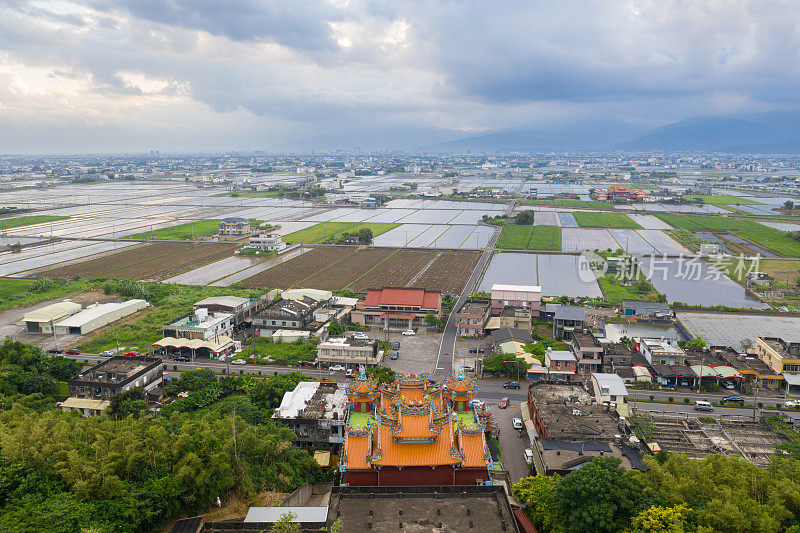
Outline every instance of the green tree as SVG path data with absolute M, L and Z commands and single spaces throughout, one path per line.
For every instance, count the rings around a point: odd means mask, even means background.
M 432 327 L 437 327 L 441 324 L 441 320 L 433 313 L 429 313 L 424 317 L 425 323 Z
M 564 517 L 567 531 L 577 533 L 591 531 L 600 533 L 605 532 L 611 533 L 621 531 L 628 524 L 631 517 L 638 513 L 643 500 L 640 486 L 620 468 L 620 459 L 607 457 L 598 457 L 560 480 L 556 485 L 554 493 L 555 502 Z
M 328 328 L 328 332 L 330 336 L 341 336 L 345 331 L 343 326 L 339 322 L 335 317 L 329 323 Z
M 396 379 L 396 375 L 395 371 L 390 368 L 386 367 L 382 367 L 376 366 L 369 370 L 369 374 L 380 383 L 385 383 L 389 384 L 394 383 Z
M 310 379 L 297 371 L 281 374 L 269 379 L 260 379 L 254 380 L 248 389 L 248 396 L 253 404 L 265 409 L 270 409 L 276 407 L 280 402 L 285 392 L 293 390 L 302 381 L 307 381 Z
M 783 205 L 784 209 L 789 211 L 793 210 L 795 206 L 793 201 L 791 200 L 787 200 Z
M 554 492 L 556 484 L 560 480 L 560 476 L 543 476 L 537 475 L 524 478 L 513 486 L 512 491 L 515 499 L 525 507 L 525 512 L 538 531 L 547 532 L 560 532 L 564 531 L 563 517 L 559 514 L 559 509 L 555 501 Z
M 484 371 L 494 374 L 503 373 L 516 376 L 518 372 L 522 377 L 531 365 L 524 358 L 517 357 L 512 354 L 501 353 L 483 357 L 483 367 Z
M 371 228 L 361 228 L 357 233 L 358 239 L 361 244 L 370 244 L 373 240 L 373 233 Z
M 684 503 L 679 505 L 670 507 L 660 506 L 652 506 L 644 510 L 632 518 L 631 523 L 631 533 L 682 533 L 686 531 L 688 525 L 688 518 L 691 511 Z
M 294 513 L 289 512 L 281 515 L 280 519 L 269 529 L 269 533 L 301 533 L 301 525 L 293 520 L 297 517 Z
M 124 418 L 128 416 L 138 417 L 147 412 L 148 408 L 145 398 L 145 393 L 143 387 L 135 387 L 122 393 L 117 394 L 111 397 L 108 409 L 108 414 L 116 418 Z
M 706 342 L 700 334 L 687 343 L 688 347 L 696 349 L 702 349 L 706 347 Z
M 530 225 L 534 224 L 535 212 L 532 210 L 525 210 L 517 212 L 514 218 L 514 223 L 518 225 Z

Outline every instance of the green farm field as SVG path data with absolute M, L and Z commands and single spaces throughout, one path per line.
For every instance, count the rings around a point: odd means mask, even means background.
M 59 221 L 67 219 L 71 217 L 65 216 L 41 215 L 30 215 L 20 217 L 0 219 L 0 228 L 10 229 L 20 227 L 32 225 Z
M 130 239 L 150 239 L 173 240 L 189 240 L 195 237 L 208 236 L 218 233 L 220 220 L 218 219 L 207 219 L 198 221 L 136 234 L 129 236 Z
M 597 228 L 612 228 L 635 229 L 641 229 L 641 226 L 626 215 L 621 213 L 605 212 L 572 212 L 573 216 L 580 227 Z
M 356 233 L 361 229 L 367 228 L 372 230 L 373 238 L 399 226 L 399 224 L 391 223 L 332 222 L 322 222 L 311 227 L 288 234 L 283 238 L 284 242 L 293 244 L 297 243 L 310 244 L 318 243 L 330 239 L 335 238 L 345 232 L 352 233 Z
M 608 202 L 596 200 L 591 200 L 587 201 L 578 199 L 564 198 L 563 199 L 543 200 L 525 200 L 520 203 L 527 205 L 561 206 L 570 207 L 601 208 L 613 209 L 614 205 Z
M 723 231 L 731 233 L 785 257 L 800 258 L 800 243 L 779 230 L 762 225 L 755 221 L 728 217 L 714 216 L 658 213 L 654 215 L 674 228 L 695 232 L 704 230 Z
M 547 250 L 560 251 L 562 248 L 562 234 L 560 226 L 554 226 L 542 225 L 538 226 L 505 224 L 496 248 L 507 249 Z
M 686 197 L 701 200 L 706 204 L 722 206 L 731 205 L 762 205 L 762 203 L 754 200 L 742 198 L 737 196 L 723 195 L 719 196 L 707 195 L 692 195 Z

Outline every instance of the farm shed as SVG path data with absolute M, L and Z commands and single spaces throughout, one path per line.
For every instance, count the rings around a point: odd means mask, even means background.
M 99 304 L 95 304 L 55 324 L 56 333 L 63 335 L 69 334 L 78 335 L 84 335 L 94 330 L 112 323 L 145 308 L 149 305 L 145 300 L 133 299 L 123 302 Z

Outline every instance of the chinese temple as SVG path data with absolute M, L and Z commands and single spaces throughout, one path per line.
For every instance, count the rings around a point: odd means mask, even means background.
M 393 384 L 380 384 L 363 376 L 348 383 L 347 394 L 350 402 L 345 429 L 344 447 L 340 467 L 343 485 L 362 486 L 474 485 L 478 483 L 491 484 L 489 473 L 493 467 L 484 432 L 495 424 L 491 413 L 485 409 L 475 410 L 470 402 L 476 393 L 476 383 L 472 379 L 449 377 L 444 384 L 427 380 L 427 374 L 398 374 Z

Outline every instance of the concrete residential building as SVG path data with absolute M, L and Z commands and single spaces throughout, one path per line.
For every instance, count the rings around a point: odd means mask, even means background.
M 164 337 L 172 337 L 177 338 L 207 340 L 224 336 L 228 337 L 232 334 L 233 328 L 233 315 L 229 313 L 215 313 L 209 314 L 206 308 L 197 308 L 194 312 L 186 315 L 173 322 L 162 327 Z
M 629 416 L 629 411 L 627 402 L 628 392 L 623 380 L 619 375 L 610 373 L 591 373 L 591 381 L 593 390 L 594 398 L 597 404 L 601 405 L 606 404 L 613 406 L 620 416 Z
M 163 376 L 162 359 L 149 357 L 136 357 L 114 356 L 73 377 L 68 380 L 69 393 L 70 397 L 103 400 L 107 400 L 112 396 L 126 391 L 136 387 L 141 387 L 147 392 L 161 385 Z
M 684 365 L 686 358 L 684 350 L 677 346 L 677 342 L 674 342 L 667 339 L 652 339 L 645 338 L 634 340 L 634 344 L 650 365 Z
M 150 306 L 144 299 L 134 299 L 123 302 L 90 305 L 85 309 L 56 323 L 55 328 L 57 334 L 83 335 L 114 322 Z
M 221 220 L 219 226 L 219 234 L 222 236 L 246 236 L 252 234 L 252 227 L 249 220 L 247 219 L 235 217 L 231 217 Z
M 52 334 L 54 323 L 80 312 L 82 307 L 80 304 L 69 301 L 62 301 L 46 306 L 27 313 L 23 317 L 26 327 L 26 331 L 30 333 L 39 333 Z
M 491 316 L 486 323 L 484 329 L 489 330 L 494 330 L 504 328 L 520 329 L 530 332 L 532 331 L 532 310 L 527 307 L 505 307 L 495 316 Z
M 620 431 L 616 421 L 602 405 L 593 404 L 591 395 L 581 385 L 537 383 L 528 387 L 527 409 L 530 419 L 524 423 L 532 444 L 534 471 L 538 475 L 567 474 L 598 456 L 612 456 L 621 460 L 621 467 L 627 469 L 636 468 L 645 469 L 638 447 L 629 446 L 617 438 Z
M 234 296 L 212 296 L 199 301 L 194 304 L 194 310 L 204 309 L 211 313 L 228 313 L 233 315 L 233 322 L 234 326 L 239 326 L 248 318 L 256 314 L 264 303 L 265 298 L 246 298 Z
M 369 326 L 374 325 L 386 328 L 394 327 L 409 328 L 426 325 L 425 316 L 430 312 L 439 319 L 441 315 L 441 292 L 417 288 L 401 288 L 388 287 L 378 290 L 368 290 L 366 298 L 358 302 L 351 313 L 351 320 L 355 323 Z
M 497 284 L 493 284 L 491 290 L 491 296 L 492 314 L 499 314 L 504 307 L 526 307 L 531 309 L 532 316 L 538 317 L 541 304 L 541 286 Z
M 336 383 L 310 381 L 298 383 L 294 390 L 285 392 L 280 405 L 275 410 L 273 418 L 282 421 L 292 428 L 296 436 L 295 444 L 302 446 L 312 446 L 335 444 L 342 444 L 344 440 L 344 429 L 347 410 L 349 402 L 344 389 L 339 387 Z
M 279 330 L 317 330 L 321 325 L 316 321 L 315 314 L 316 310 L 321 306 L 322 302 L 307 297 L 303 299 L 289 300 L 280 299 L 273 302 L 262 309 L 258 315 L 252 317 L 252 326 L 257 329 L 260 336 L 267 337 L 272 335 Z
M 613 373 L 617 367 L 629 367 L 633 365 L 632 358 L 632 352 L 630 348 L 620 343 L 608 343 L 603 346 L 603 371 Z
M 583 375 L 600 371 L 603 363 L 603 348 L 599 341 L 591 333 L 584 331 L 576 331 L 571 334 L 569 343 L 572 350 L 576 356 L 578 363 L 577 373 Z
M 92 399 L 88 398 L 69 397 L 58 405 L 65 412 L 75 411 L 80 413 L 83 417 L 98 416 L 104 414 L 106 409 L 110 406 L 111 402 L 107 400 Z
M 544 366 L 547 370 L 548 374 L 550 380 L 563 381 L 572 381 L 577 373 L 577 365 L 578 361 L 576 357 L 571 351 L 561 350 L 553 350 L 548 348 L 545 354 Z
M 341 337 L 331 337 L 317 345 L 317 362 L 326 365 L 342 365 L 349 369 L 357 370 L 361 364 L 368 369 L 381 363 L 385 352 L 378 350 L 378 341 L 373 339 L 366 340 Z
M 248 240 L 248 244 L 244 247 L 267 251 L 280 251 L 286 248 L 287 244 L 282 241 L 282 236 L 279 234 L 260 234 L 256 235 L 251 235 Z
M 784 340 L 780 338 L 766 337 L 757 337 L 755 343 L 754 349 L 756 354 L 759 359 L 777 374 L 800 374 L 800 342 L 792 342 Z
M 560 305 L 555 311 L 554 316 L 553 331 L 553 335 L 555 339 L 566 338 L 574 331 L 580 331 L 584 329 L 585 325 L 585 307 L 567 306 Z
M 489 301 L 467 301 L 455 315 L 457 327 L 457 335 L 464 337 L 482 337 L 486 334 L 484 327 L 489 319 L 491 311 L 491 305 Z

